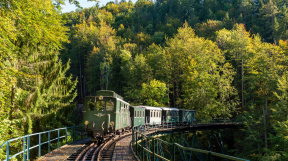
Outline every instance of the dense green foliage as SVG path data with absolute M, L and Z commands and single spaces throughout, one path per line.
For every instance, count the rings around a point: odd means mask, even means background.
M 68 28 L 64 27 L 61 14 L 55 10 L 55 6 L 51 1 L 33 0 L 35 1 L 25 0 L 0 0 L 0 84 L 0 145 L 2 145 L 6 140 L 24 135 L 29 133 L 42 131 L 74 124 L 66 119 L 67 115 L 76 105 L 72 103 L 77 94 L 75 87 L 78 81 L 72 81 L 72 76 L 65 76 L 69 67 L 69 62 L 63 64 L 59 57 L 59 49 L 61 49 L 63 42 L 68 42 L 68 38 L 66 34 Z M 2 151 L 4 148 L 0 150 L 0 161 L 6 157 Z M 14 143 L 9 145 L 13 147 L 17 146 L 21 147 L 21 144 Z
M 69 13 L 63 14 L 67 25 L 70 29 L 69 36 L 71 43 L 67 43 L 61 53 L 61 57 L 64 62 L 71 60 L 71 67 L 69 72 L 79 79 L 77 101 L 82 102 L 85 95 L 94 95 L 97 90 L 104 89 L 113 90 L 124 96 L 127 101 L 133 104 L 142 104 L 156 106 L 166 106 L 189 109 L 197 109 L 197 118 L 212 117 L 236 117 L 240 114 L 245 126 L 244 130 L 246 135 L 236 144 L 239 149 L 238 156 L 249 158 L 253 160 L 263 159 L 270 160 L 287 159 L 287 107 L 286 103 L 287 83 L 287 28 L 288 19 L 286 1 L 272 0 L 234 0 L 230 1 L 222 0 L 191 0 L 159 0 L 154 2 L 144 0 L 140 0 L 135 4 L 123 1 L 118 4 L 111 2 L 101 8 L 97 6 Z
M 94 95 L 97 90 L 104 89 L 113 90 L 123 96 L 132 104 L 142 104 L 154 106 L 165 106 L 197 110 L 197 118 L 212 117 L 236 117 L 240 114 L 244 124 L 245 136 L 237 143 L 238 151 L 238 156 L 255 160 L 287 160 L 288 127 L 287 106 L 288 79 L 287 66 L 288 44 L 287 40 L 288 32 L 288 11 L 285 0 L 272 0 L 163 0 L 153 1 L 139 0 L 135 5 L 131 2 L 122 1 L 118 5 L 111 2 L 101 8 L 97 6 L 69 13 L 61 14 L 60 5 L 66 0 L 47 1 L 31 0 L 1 0 L 0 5 L 0 140 L 0 144 L 7 139 L 47 128 L 71 124 L 67 118 L 74 106 L 73 101 L 78 93 L 76 101 L 82 103 L 85 96 Z M 77 0 L 69 0 L 71 4 L 79 5 Z M 0 150 L 0 160 L 2 154 Z

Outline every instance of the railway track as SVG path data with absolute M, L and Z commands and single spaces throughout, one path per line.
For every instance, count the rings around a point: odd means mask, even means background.
M 115 137 L 113 137 L 111 136 L 105 139 L 104 143 L 93 142 L 91 141 L 87 143 L 74 153 L 68 158 L 66 159 L 69 161 L 100 161 L 104 160 L 105 161 L 112 160 L 115 144 L 120 140 L 125 138 L 129 136 L 131 136 L 131 132 L 130 132 L 121 136 Z
M 132 135 L 130 131 L 129 133 L 127 133 L 113 140 L 112 140 L 103 146 L 100 151 L 97 158 L 97 161 L 109 161 L 107 160 L 111 161 L 113 159 L 114 149 L 117 142 L 128 137 Z

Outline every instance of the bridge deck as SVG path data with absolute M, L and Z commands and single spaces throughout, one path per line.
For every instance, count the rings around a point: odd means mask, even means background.
M 56 149 L 49 153 L 45 155 L 38 159 L 36 160 L 41 161 L 53 161 L 57 160 L 58 161 L 62 161 L 67 160 L 67 158 L 71 156 L 74 153 L 85 145 L 85 143 L 89 142 L 90 140 L 90 138 L 85 138 L 87 139 L 80 140 L 70 144 L 65 145 L 57 149 Z
M 44 161 L 61 160 L 65 160 L 74 153 L 82 147 L 85 143 L 89 141 L 90 140 L 84 139 L 68 145 L 63 146 L 53 151 L 38 159 L 39 160 Z M 117 160 L 126 161 L 137 160 L 134 155 L 133 151 L 131 149 L 131 145 L 132 137 L 130 136 L 128 137 L 120 140 L 115 144 L 115 148 L 113 154 L 113 159 L 111 160 L 116 161 Z M 221 126 L 226 127 L 240 125 L 238 124 L 232 123 L 234 124 L 228 123 L 215 123 L 211 124 L 203 124 L 193 125 L 193 127 L 185 126 L 187 127 L 177 127 L 173 126 L 166 128 L 160 127 L 160 129 L 158 128 L 153 128 L 155 129 L 150 128 L 148 132 L 147 128 L 146 135 L 148 135 L 157 132 L 164 132 L 184 130 L 193 130 L 210 127 L 211 128 L 215 127 L 218 128 Z

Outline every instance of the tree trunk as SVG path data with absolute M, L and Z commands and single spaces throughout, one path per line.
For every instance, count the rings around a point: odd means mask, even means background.
M 81 64 L 82 58 L 81 53 L 78 52 L 79 62 L 79 73 L 80 71 L 79 75 L 80 73 L 79 77 L 80 89 L 79 95 L 80 93 L 80 102 L 84 101 L 83 100 L 83 87 L 82 72 L 82 62 Z
M 265 99 L 266 103 L 265 101 L 265 107 L 262 107 L 263 113 L 264 128 L 265 132 L 264 130 L 264 135 L 265 139 L 264 137 L 265 141 L 265 148 L 268 149 L 267 136 L 267 123 L 266 119 L 267 107 L 267 95 L 266 97 L 266 101 Z
M 14 106 L 14 102 L 15 90 L 15 85 L 12 85 L 11 96 L 11 108 L 9 112 L 9 119 L 11 123 L 13 119 Z M 9 131 L 9 135 L 13 134 L 12 133 L 11 128 Z
M 241 50 L 242 54 L 242 59 L 241 74 L 241 82 L 242 80 L 241 85 L 242 99 L 242 109 L 244 109 L 244 79 L 243 81 L 244 77 L 243 74 L 244 76 L 244 66 L 243 51 L 243 34 L 242 36 L 242 46 Z

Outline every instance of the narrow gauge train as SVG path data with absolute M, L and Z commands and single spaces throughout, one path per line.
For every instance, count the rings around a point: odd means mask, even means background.
M 173 122 L 189 122 L 194 121 L 195 117 L 195 110 L 185 110 L 174 108 L 163 107 L 139 106 L 130 106 L 130 104 L 124 101 L 122 97 L 113 91 L 104 90 L 96 91 L 96 96 L 89 96 L 85 97 L 83 114 L 84 116 L 83 118 L 85 126 L 85 130 L 90 137 L 91 135 L 92 141 L 103 141 L 104 137 L 109 134 L 115 135 L 116 134 L 120 134 L 127 130 L 131 129 L 131 127 L 147 124 L 157 124 Z
M 88 136 L 91 136 L 93 142 L 97 140 L 103 141 L 105 135 L 113 133 L 114 134 L 119 134 L 126 129 L 129 129 L 131 125 L 130 120 L 130 115 L 129 108 L 130 104 L 124 101 L 122 97 L 114 92 L 112 91 L 102 90 L 96 92 L 96 96 L 89 96 L 85 97 L 84 104 L 83 116 L 85 127 L 85 131 L 87 131 Z

